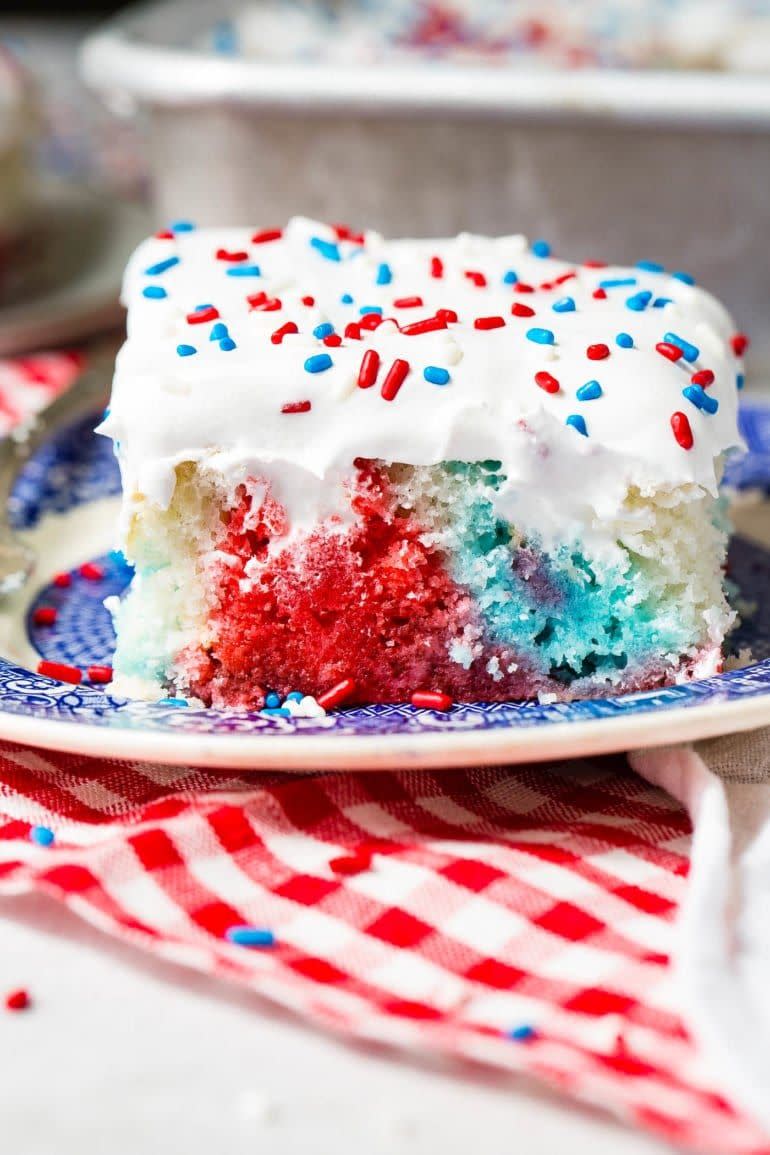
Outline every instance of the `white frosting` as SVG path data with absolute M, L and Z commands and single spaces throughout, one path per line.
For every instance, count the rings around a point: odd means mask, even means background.
M 364 243 L 339 242 L 340 261 L 326 259 L 310 240 L 336 241 L 330 227 L 295 218 L 279 241 L 253 245 L 250 229 L 199 230 L 144 242 L 128 262 L 123 297 L 128 307 L 128 338 L 117 359 L 112 402 L 101 431 L 116 439 L 127 497 L 139 492 L 163 508 L 170 501 L 177 463 L 201 460 L 233 480 L 250 474 L 269 478 L 297 526 L 340 508 L 340 477 L 358 456 L 422 465 L 451 460 L 500 460 L 508 480 L 499 497 L 501 509 L 521 524 L 558 539 L 571 527 L 582 534 L 616 515 L 630 484 L 651 492 L 690 485 L 715 494 L 719 456 L 738 443 L 736 377 L 742 368 L 729 343 L 734 326 L 725 309 L 708 293 L 667 274 L 624 268 L 591 268 L 535 255 L 523 237 L 388 241 L 370 231 Z M 379 306 L 403 328 L 444 308 L 456 310 L 460 320 L 437 332 L 409 337 L 392 321 L 330 349 L 312 331 L 329 321 L 341 335 L 363 306 Z M 681 393 L 695 371 L 706 368 L 716 375 L 706 393 L 720 403 L 713 416 L 698 409 Z M 214 305 L 237 348 L 226 351 L 209 338 L 213 323 L 189 324 L 186 315 L 202 304 Z M 669 331 L 701 349 L 696 363 L 672 362 L 655 349 Z M 408 360 L 410 371 L 394 401 L 384 400 L 379 390 L 394 359 Z M 383 362 L 374 388 L 356 385 L 362 354 L 375 348 Z M 553 290 L 521 292 L 503 281 L 508 270 L 535 287 L 575 270 L 576 276 Z M 217 250 L 244 251 L 261 276 L 229 275 L 240 263 L 216 259 Z M 689 451 L 679 446 L 671 430 L 673 412 L 686 413 L 695 442 Z M 673 302 L 662 308 L 629 309 L 626 299 L 644 290 Z M 277 311 L 254 311 L 246 296 L 261 291 L 282 301 Z M 603 393 L 597 400 L 579 401 L 575 392 L 589 380 L 599 381 Z M 441 387 L 423 378 L 425 366 L 446 368 L 451 382 Z M 305 360 L 326 353 L 334 364 L 323 373 L 306 372 Z M 534 381 L 542 370 L 559 379 L 559 393 L 546 393 Z M 301 330 L 273 345 L 269 335 L 289 320 Z M 537 344 L 526 336 L 533 327 L 553 331 L 554 345 Z M 602 282 L 635 277 L 636 285 L 607 287 L 605 299 L 592 295 Z M 475 318 L 502 315 L 504 327 L 479 331 Z M 607 359 L 589 360 L 586 348 L 601 342 L 611 349 Z M 571 413 L 585 418 L 587 438 L 564 423 Z M 180 262 L 155 276 L 145 270 L 174 255 Z M 310 400 L 310 412 L 285 414 L 283 404 Z M 395 307 L 394 300 L 417 295 L 424 301 L 420 307 Z M 533 317 L 512 316 L 514 302 L 536 309 Z M 143 297 L 146 286 L 163 286 L 164 299 Z M 444 262 L 443 278 L 430 276 L 433 256 Z M 555 312 L 552 305 L 572 297 L 575 311 Z M 483 273 L 488 286 L 478 288 L 465 273 Z M 387 265 L 393 280 L 378 285 L 379 266 Z M 634 348 L 618 347 L 618 333 L 631 334 Z M 195 355 L 179 356 L 179 344 L 195 346 Z

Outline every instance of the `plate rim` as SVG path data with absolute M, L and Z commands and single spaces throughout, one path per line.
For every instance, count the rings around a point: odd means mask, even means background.
M 200 768 L 300 772 L 331 770 L 435 769 L 562 760 L 682 744 L 757 728 L 770 722 L 770 690 L 747 698 L 677 707 L 618 717 L 556 722 L 545 728 L 511 728 L 376 735 L 303 735 L 300 730 L 282 734 L 205 734 L 88 726 L 60 718 L 34 718 L 0 712 L 0 739 L 47 750 L 122 761 L 149 761 L 171 766 L 192 765 Z

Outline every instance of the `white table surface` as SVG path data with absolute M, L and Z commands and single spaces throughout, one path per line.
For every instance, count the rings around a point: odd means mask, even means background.
M 153 960 L 86 927 L 51 900 L 40 898 L 0 899 L 0 993 L 24 985 L 34 999 L 34 1007 L 23 1013 L 0 1012 L 0 1152 L 7 1155 L 337 1155 L 578 1155 L 662 1155 L 670 1149 L 588 1111 L 562 1103 L 537 1089 L 486 1075 L 469 1076 L 417 1065 L 332 1039 L 226 985 Z

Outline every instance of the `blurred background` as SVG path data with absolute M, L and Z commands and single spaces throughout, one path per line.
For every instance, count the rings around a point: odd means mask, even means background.
M 116 294 L 120 267 L 138 232 L 184 216 L 202 223 L 277 223 L 297 212 L 403 234 L 443 234 L 466 230 L 546 236 L 558 252 L 575 259 L 653 260 L 690 273 L 723 296 L 754 339 L 755 363 L 770 363 L 770 327 L 764 324 L 770 284 L 767 238 L 770 233 L 770 0 L 251 0 L 213 5 L 207 0 L 162 0 L 137 7 L 87 0 L 72 4 L 30 0 L 0 9 L 0 310 L 76 273 L 87 249 L 103 294 Z M 46 265 L 33 238 L 43 228 L 81 239 Z M 71 228 L 73 189 L 91 198 Z M 8 349 L 0 314 L 0 352 Z

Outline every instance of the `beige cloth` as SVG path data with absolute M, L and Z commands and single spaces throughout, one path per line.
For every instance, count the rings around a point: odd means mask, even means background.
M 770 732 L 770 728 L 708 740 L 695 745 L 632 752 L 628 759 L 635 770 L 679 799 L 688 809 L 694 825 L 688 890 L 680 913 L 674 963 L 682 1014 L 724 1088 L 770 1133 Z

